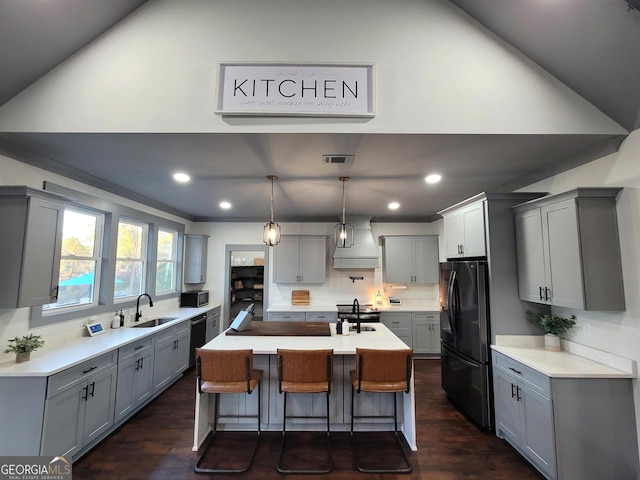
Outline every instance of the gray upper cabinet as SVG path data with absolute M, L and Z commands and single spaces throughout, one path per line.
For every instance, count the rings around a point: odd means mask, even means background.
M 209 236 L 205 235 L 197 235 L 187 234 L 185 237 L 185 244 L 184 283 L 189 284 L 196 284 L 206 282 L 208 242 Z
M 291 235 L 283 235 L 279 244 L 275 249 L 274 264 L 274 282 L 284 284 L 325 284 L 327 249 L 325 236 Z
M 0 263 L 2 267 L 2 274 L 0 278 L 0 308 L 14 308 L 34 306 L 55 302 L 57 298 L 65 202 L 65 198 L 25 187 L 0 187 L 0 218 L 2 222 L 2 231 L 0 235 Z
M 481 200 L 469 205 L 443 213 L 445 234 L 445 248 L 446 258 L 482 257 L 486 256 L 485 235 L 484 210 L 484 204 Z
M 383 262 L 384 266 L 383 274 L 385 283 L 404 283 L 423 284 L 439 282 L 439 263 L 438 236 L 384 236 Z
M 625 309 L 623 282 L 616 213 L 616 195 L 622 189 L 612 188 L 580 188 L 564 194 L 546 197 L 514 207 L 516 232 L 519 295 L 522 300 L 584 310 L 621 311 Z

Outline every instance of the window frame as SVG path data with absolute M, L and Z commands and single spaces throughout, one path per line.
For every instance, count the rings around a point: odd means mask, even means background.
M 120 309 L 131 314 L 135 309 L 136 297 L 114 303 L 115 266 L 118 225 L 121 217 L 148 224 L 147 253 L 144 290 L 152 295 L 154 301 L 175 298 L 179 298 L 182 285 L 183 271 L 183 257 L 185 224 L 167 218 L 169 215 L 176 216 L 175 212 L 167 212 L 167 217 L 163 217 L 122 205 L 107 199 L 80 192 L 49 182 L 44 182 L 44 190 L 72 199 L 68 206 L 82 209 L 93 210 L 104 215 L 101 256 L 101 274 L 98 282 L 100 290 L 98 304 L 90 308 L 44 315 L 42 306 L 30 307 L 30 329 L 76 319 L 83 318 L 90 320 L 92 316 L 110 313 Z M 177 231 L 176 291 L 170 293 L 154 295 L 155 290 L 157 250 L 155 240 L 157 231 L 162 228 Z
M 112 300 L 114 305 L 118 305 L 137 299 L 139 295 L 147 292 L 148 280 L 148 268 L 150 261 L 149 256 L 150 228 L 149 224 L 132 218 L 121 216 L 118 221 L 116 231 L 116 255 L 114 261 L 114 279 Z M 128 262 L 141 264 L 141 274 L 140 285 L 141 291 L 132 295 L 127 295 L 120 297 L 115 297 L 115 290 L 116 270 L 120 262 Z M 120 224 L 130 225 L 141 228 L 140 257 L 117 257 L 118 243 L 120 239 Z
M 179 233 L 177 230 L 163 226 L 157 228 L 155 244 L 156 253 L 155 256 L 155 282 L 154 295 L 157 297 L 161 297 L 165 295 L 169 295 L 178 291 L 178 281 L 179 275 L 178 271 L 179 261 Z M 161 263 L 170 263 L 173 265 L 172 286 L 170 289 L 158 291 L 158 271 Z M 158 253 L 160 239 L 161 233 L 169 233 L 173 238 L 171 255 L 171 259 L 160 259 Z

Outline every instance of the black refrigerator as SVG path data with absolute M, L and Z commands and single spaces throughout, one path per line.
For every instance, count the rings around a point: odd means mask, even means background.
M 450 401 L 464 414 L 484 429 L 493 429 L 493 399 L 490 369 L 490 323 L 488 289 L 488 271 L 486 261 L 449 261 L 440 264 L 441 332 L 441 366 L 442 386 Z

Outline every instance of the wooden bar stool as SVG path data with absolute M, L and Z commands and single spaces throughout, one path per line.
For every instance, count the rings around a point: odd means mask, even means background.
M 390 350 L 356 348 L 356 369 L 350 372 L 352 386 L 351 397 L 351 442 L 355 463 L 359 471 L 367 473 L 406 473 L 411 472 L 412 466 L 403 445 L 398 431 L 397 412 L 397 393 L 402 392 L 409 393 L 412 365 L 412 349 Z M 354 438 L 354 419 L 362 419 L 365 418 L 394 418 L 394 434 L 407 466 L 395 469 L 364 468 L 360 462 Z M 394 416 L 376 415 L 355 415 L 354 406 L 354 392 L 364 392 L 393 393 Z
M 215 413 L 212 432 L 208 436 L 207 442 L 194 467 L 196 473 L 239 473 L 247 471 L 250 467 L 256 451 L 261 432 L 261 416 L 260 381 L 264 371 L 253 369 L 253 355 L 251 349 L 237 350 L 218 350 L 196 349 L 196 360 L 198 393 L 204 393 L 215 394 Z M 256 418 L 258 430 L 250 457 L 245 467 L 239 469 L 217 468 L 202 468 L 201 462 L 206 453 L 213 444 L 216 437 L 218 418 Z M 252 393 L 258 386 L 258 410 L 257 415 L 237 415 L 229 416 L 219 415 L 219 394 Z
M 330 417 L 329 396 L 331 391 L 333 372 L 333 349 L 317 350 L 297 350 L 277 349 L 277 361 L 279 393 L 284 393 L 284 408 L 282 436 L 277 470 L 282 473 L 329 473 L 332 468 L 330 437 Z M 282 464 L 286 440 L 286 424 L 287 418 L 326 418 L 326 439 L 328 459 L 328 465 L 326 469 L 285 469 Z M 287 397 L 289 393 L 297 394 L 301 393 L 309 394 L 326 392 L 326 416 L 287 416 Z

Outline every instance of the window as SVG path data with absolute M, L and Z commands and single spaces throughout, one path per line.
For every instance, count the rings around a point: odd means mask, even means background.
M 43 306 L 43 315 L 58 313 L 60 311 L 97 305 L 99 296 L 98 290 L 99 286 L 101 259 L 100 255 L 104 215 L 87 210 L 67 207 L 64 213 L 63 236 L 59 279 L 58 284 L 59 288 L 57 302 Z
M 145 291 L 146 254 L 147 246 L 148 225 L 135 222 L 131 220 L 120 220 L 118 224 L 118 231 L 117 248 L 115 268 L 114 299 L 118 300 L 127 299 L 131 297 L 136 297 Z
M 178 248 L 177 243 L 178 235 L 178 231 L 159 228 L 157 238 L 157 257 L 156 280 L 156 295 L 166 294 L 175 292 L 176 288 L 177 254 Z

